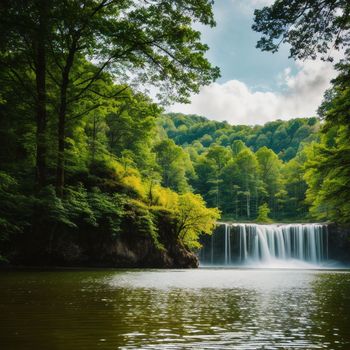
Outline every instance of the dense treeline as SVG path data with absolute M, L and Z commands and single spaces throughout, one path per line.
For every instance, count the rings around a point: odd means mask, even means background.
M 177 114 L 169 114 L 162 117 L 159 122 L 162 132 L 173 140 L 171 155 L 175 155 L 176 143 L 182 146 L 184 152 L 183 159 L 191 158 L 192 163 L 183 161 L 183 172 L 181 179 L 185 176 L 189 185 L 206 199 L 208 205 L 217 207 L 229 218 L 236 220 L 255 220 L 259 212 L 259 207 L 265 204 L 270 208 L 272 218 L 276 220 L 299 220 L 308 218 L 308 205 L 305 200 L 307 186 L 304 178 L 305 146 L 319 138 L 318 132 L 321 124 L 317 118 L 294 119 L 287 121 L 278 120 L 261 126 L 233 126 L 225 122 L 210 121 L 202 117 Z M 175 170 L 170 178 L 177 179 Z M 175 183 L 167 185 L 178 187 Z M 172 164 L 168 159 L 165 164 Z
M 212 121 L 205 118 L 193 115 L 184 115 L 171 113 L 163 117 L 161 124 L 166 131 L 168 136 L 174 140 L 176 144 L 184 146 L 192 145 L 198 148 L 202 147 L 207 147 L 213 144 L 217 144 L 223 146 L 231 146 L 235 140 L 240 140 L 255 152 L 260 148 L 264 146 L 271 149 L 278 155 L 281 160 L 288 161 L 296 156 L 302 142 L 309 142 L 315 139 L 315 134 L 319 128 L 319 122 L 317 118 L 300 118 L 287 121 L 278 120 L 267 123 L 263 126 L 231 125 L 226 122 L 222 122 Z
M 28 1 L 2 1 L 0 8 L 1 23 L 0 32 L 0 204 L 0 258 L 28 263 L 97 262 L 104 262 L 103 252 L 122 236 L 135 245 L 146 236 L 157 251 L 176 250 L 173 246 L 191 248 L 196 247 L 199 233 L 209 233 L 219 215 L 217 209 L 207 209 L 202 198 L 189 192 L 187 186 L 176 188 L 179 194 L 160 184 L 162 165 L 157 155 L 160 140 L 155 121 L 161 109 L 139 90 L 147 84 L 157 85 L 160 96 L 170 101 L 186 101 L 190 93 L 198 90 L 200 85 L 207 84 L 219 76 L 218 69 L 211 66 L 204 56 L 207 46 L 200 42 L 200 33 L 192 28 L 193 21 L 211 26 L 215 25 L 210 1 L 132 1 L 94 0 L 74 1 L 36 0 Z M 129 256 L 145 254 L 146 245 L 137 252 L 128 252 Z

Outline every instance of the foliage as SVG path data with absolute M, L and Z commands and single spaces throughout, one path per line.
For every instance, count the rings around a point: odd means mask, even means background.
M 176 211 L 176 217 L 178 222 L 177 227 L 177 233 L 180 240 L 187 248 L 199 248 L 200 244 L 198 240 L 200 234 L 210 234 L 212 233 L 216 223 L 220 216 L 219 210 L 215 208 L 207 208 L 204 201 L 201 196 L 190 193 L 186 193 L 179 196 L 179 201 L 178 208 Z
M 309 206 L 305 201 L 306 193 L 308 186 L 304 178 L 305 172 L 305 164 L 307 160 L 307 157 L 305 148 L 302 148 L 297 155 L 297 156 L 285 164 L 285 165 L 282 169 L 282 174 L 283 182 L 285 186 L 287 201 L 283 204 L 286 212 L 287 216 L 291 218 L 296 217 L 301 217 L 305 216 L 308 212 Z
M 304 146 L 318 140 L 320 121 L 316 118 L 302 118 L 285 121 L 273 121 L 261 126 L 237 126 L 222 122 L 210 121 L 203 117 L 173 113 L 162 116 L 159 122 L 161 129 L 170 138 L 190 155 L 194 170 L 194 176 L 188 177 L 188 181 L 195 192 L 201 194 L 209 206 L 219 208 L 227 218 L 238 220 L 253 220 L 257 217 L 259 206 L 266 202 L 271 209 L 271 216 L 276 220 L 289 220 L 306 219 L 309 205 L 305 201 L 306 183 L 304 179 L 304 164 L 307 158 L 303 152 Z
M 164 187 L 168 187 L 178 192 L 183 192 L 190 189 L 189 187 L 187 179 L 193 172 L 192 164 L 187 153 L 180 147 L 176 145 L 173 140 L 168 139 L 164 139 L 154 146 L 154 150 L 156 157 L 157 162 L 160 168 L 160 172 L 162 177 L 162 184 Z
M 277 52 L 281 43 L 286 43 L 290 44 L 290 56 L 299 59 L 304 59 L 309 57 L 316 58 L 317 54 L 321 54 L 323 58 L 328 58 L 326 55 L 331 48 L 339 49 L 349 47 L 349 42 L 350 20 L 349 2 L 346 0 L 319 0 L 315 1 L 299 0 L 282 0 L 274 2 L 271 6 L 259 10 L 255 10 L 255 16 L 253 28 L 254 30 L 263 34 L 262 38 L 257 42 L 257 47 L 265 51 Z
M 151 209 L 140 201 L 132 199 L 127 202 L 126 212 L 125 213 L 126 217 L 126 221 L 129 227 L 133 230 L 132 234 L 141 237 L 145 237 L 150 236 L 152 239 L 156 247 L 161 250 L 164 250 L 164 246 L 160 242 L 158 236 L 158 230 L 154 216 Z
M 272 221 L 269 217 L 270 210 L 267 203 L 263 203 L 265 204 L 260 205 L 258 211 L 258 216 L 256 220 L 256 222 L 261 223 L 271 223 Z
M 282 163 L 274 152 L 266 147 L 262 147 L 256 152 L 256 156 L 259 163 L 260 177 L 261 178 L 266 196 L 262 197 L 269 200 L 269 205 L 272 209 L 273 213 L 276 213 L 278 210 L 278 202 L 279 194 L 283 189 L 283 184 L 281 174 L 282 167 Z
M 163 116 L 158 122 L 166 132 L 168 137 L 174 140 L 176 144 L 192 149 L 198 150 L 202 154 L 205 149 L 215 144 L 226 147 L 231 147 L 233 152 L 237 154 L 239 149 L 244 145 L 255 151 L 264 146 L 273 150 L 282 160 L 287 161 L 295 157 L 302 142 L 310 142 L 315 139 L 315 136 L 319 129 L 319 121 L 315 118 L 300 118 L 287 121 L 278 120 L 269 122 L 262 126 L 230 125 L 226 122 L 210 121 L 203 117 L 171 113 Z
M 321 131 L 321 139 L 314 142 L 304 148 L 303 154 L 306 171 L 303 177 L 306 184 L 301 180 L 302 166 L 299 158 L 288 166 L 287 173 L 291 176 L 296 175 L 298 179 L 295 183 L 307 188 L 306 195 L 306 201 L 310 206 L 310 212 L 313 217 L 322 220 L 332 220 L 345 223 L 350 221 L 350 201 L 349 180 L 350 176 L 349 167 L 350 161 L 349 156 L 350 152 L 349 107 L 350 87 L 349 82 L 350 62 L 350 12 L 349 1 L 343 0 L 308 1 L 304 0 L 298 0 L 288 1 L 283 0 L 274 2 L 271 6 L 255 11 L 255 23 L 252 28 L 263 34 L 257 45 L 262 50 L 276 52 L 282 42 L 291 44 L 290 52 L 292 57 L 302 59 L 310 57 L 315 59 L 319 54 L 324 59 L 332 60 L 331 54 L 336 50 L 345 52 L 344 58 L 336 66 L 339 72 L 338 78 L 334 79 L 332 88 L 325 93 L 324 101 L 319 109 L 319 115 L 325 122 Z M 302 198 L 299 190 L 296 197 Z
M 307 200 L 311 207 L 311 212 L 314 217 L 324 220 L 332 220 L 344 223 L 350 222 L 350 209 L 349 205 L 350 201 L 349 181 L 350 177 L 350 154 L 349 101 L 350 96 L 349 73 L 349 64 L 347 60 L 337 66 L 340 73 L 333 83 L 332 89 L 328 92 L 319 112 L 325 120 L 322 137 L 319 143 L 313 143 L 306 149 L 308 160 L 306 164 L 307 170 L 305 174 L 305 179 L 308 185 L 307 196 Z
M 29 225 L 30 217 L 30 207 L 31 199 L 25 196 L 19 192 L 18 184 L 15 179 L 5 172 L 0 171 L 0 242 L 8 240 L 15 234 L 20 232 Z

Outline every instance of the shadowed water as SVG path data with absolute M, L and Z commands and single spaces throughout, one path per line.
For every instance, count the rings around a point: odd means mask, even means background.
M 0 349 L 5 350 L 73 349 L 77 350 L 98 349 L 301 349 L 350 349 L 350 275 L 349 271 L 222 269 L 201 269 L 197 270 L 148 270 L 126 271 L 100 270 L 39 272 L 35 271 L 0 271 Z

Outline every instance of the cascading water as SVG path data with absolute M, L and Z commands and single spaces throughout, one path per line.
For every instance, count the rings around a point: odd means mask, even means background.
M 221 224 L 212 236 L 206 238 L 203 242 L 203 247 L 200 252 L 199 258 L 202 265 L 242 265 L 258 263 L 259 264 L 282 264 L 293 261 L 319 265 L 328 260 L 328 234 L 327 225 L 319 224 L 290 224 L 286 225 L 230 224 Z

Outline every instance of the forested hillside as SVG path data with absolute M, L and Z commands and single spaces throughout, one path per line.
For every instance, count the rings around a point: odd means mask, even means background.
M 294 119 L 287 121 L 278 120 L 267 123 L 263 126 L 231 125 L 226 122 L 222 122 L 212 121 L 205 118 L 192 115 L 184 115 L 171 113 L 163 117 L 161 124 L 166 131 L 168 136 L 174 140 L 176 144 L 184 146 L 193 145 L 199 147 L 203 146 L 207 147 L 213 144 L 217 144 L 223 146 L 230 146 L 234 140 L 240 140 L 255 152 L 260 148 L 264 146 L 271 149 L 278 155 L 281 160 L 288 161 L 296 156 L 299 149 L 300 144 L 304 142 L 310 142 L 317 138 L 316 133 L 319 129 L 319 121 L 316 117 Z
M 168 166 L 166 178 L 172 181 L 163 180 L 163 184 L 179 190 L 183 187 L 184 177 L 195 192 L 200 193 L 210 206 L 218 207 L 223 213 L 224 217 L 235 220 L 253 221 L 258 217 L 260 206 L 267 205 L 270 211 L 270 216 L 276 220 L 305 220 L 309 218 L 308 211 L 308 206 L 305 200 L 307 186 L 304 177 L 305 147 L 319 138 L 320 121 L 316 118 L 293 119 L 288 121 L 279 120 L 267 123 L 263 126 L 233 126 L 225 122 L 211 121 L 198 116 L 175 114 L 163 115 L 159 122 L 162 132 L 175 142 L 166 141 L 170 154 L 175 158 L 176 150 L 181 151 L 174 143 L 182 147 L 185 152 L 182 157 L 183 170 L 180 176 L 177 168 L 171 171 L 171 163 L 181 163 L 180 159 L 165 159 L 163 169 Z M 182 182 L 177 182 L 177 175 Z

